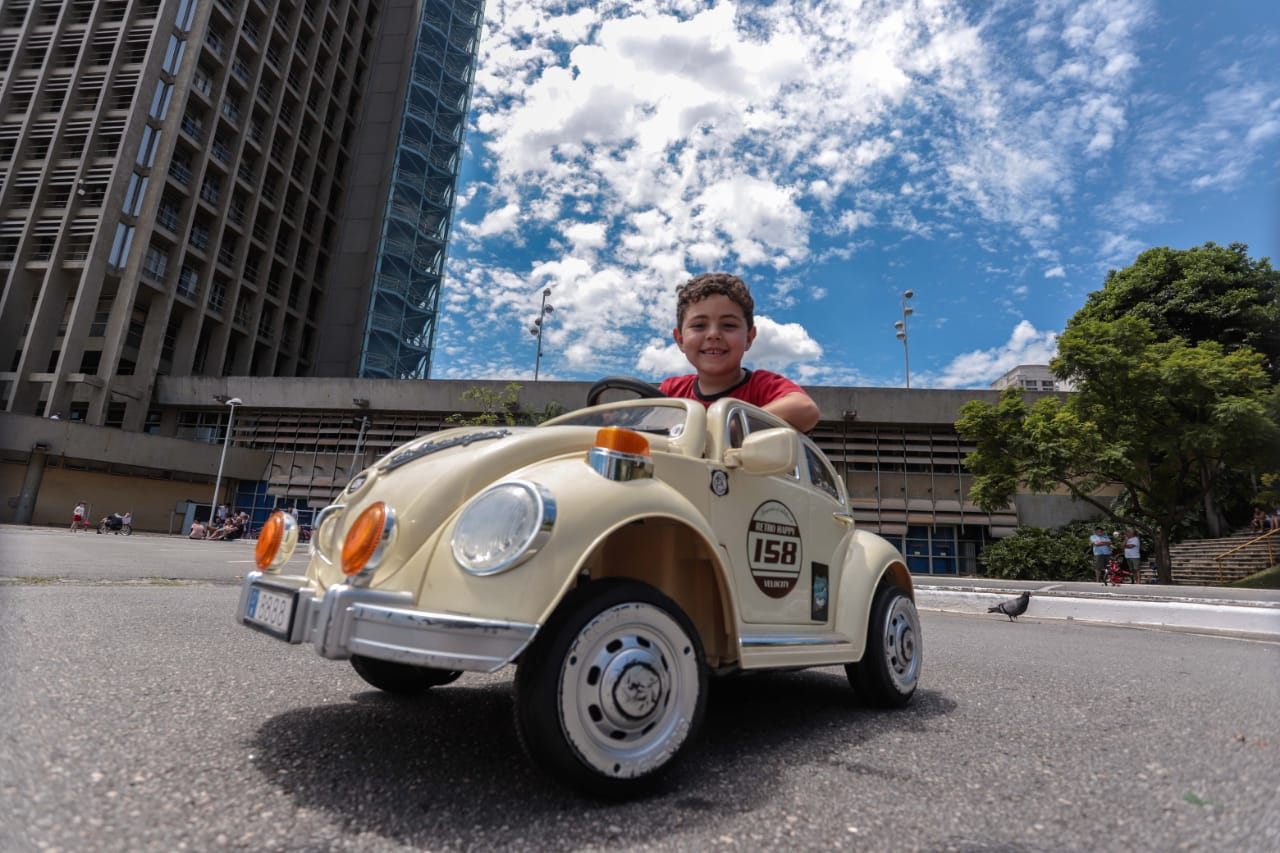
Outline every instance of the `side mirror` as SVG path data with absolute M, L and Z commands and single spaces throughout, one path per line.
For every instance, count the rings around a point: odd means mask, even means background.
M 725 453 L 725 466 L 732 468 L 742 468 L 746 473 L 756 476 L 769 476 L 789 473 L 795 470 L 799 462 L 801 443 L 799 434 L 793 428 L 772 428 L 749 434 L 745 439 L 741 448 L 731 449 Z

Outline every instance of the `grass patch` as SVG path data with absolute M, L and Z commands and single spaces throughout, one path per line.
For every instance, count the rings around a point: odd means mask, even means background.
M 1229 586 L 1234 588 L 1269 589 L 1280 589 L 1280 564 L 1229 584 Z
M 59 576 L 15 576 L 11 577 L 0 577 L 0 583 L 25 584 L 35 585 L 44 584 L 52 584 L 63 583 L 66 579 Z

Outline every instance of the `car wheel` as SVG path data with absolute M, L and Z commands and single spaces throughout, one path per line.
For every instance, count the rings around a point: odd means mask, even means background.
M 642 791 L 672 764 L 700 725 L 706 702 L 707 676 L 702 646 L 692 623 L 675 602 L 649 585 L 630 580 L 608 579 L 587 584 L 571 593 L 539 633 L 521 661 L 516 674 L 516 719 L 521 742 L 535 763 L 563 783 L 594 796 L 618 798 Z
M 922 637 L 918 614 L 914 603 L 903 589 L 894 585 L 884 585 L 877 591 L 872 605 L 866 646 L 862 660 L 845 666 L 850 683 L 866 703 L 882 707 L 901 707 L 909 702 L 918 684 L 922 665 Z
M 352 654 L 350 661 L 353 668 L 362 679 L 372 686 L 389 693 L 400 695 L 417 695 L 432 687 L 446 685 L 458 679 L 463 674 L 459 671 L 449 671 L 414 665 L 388 661 Z

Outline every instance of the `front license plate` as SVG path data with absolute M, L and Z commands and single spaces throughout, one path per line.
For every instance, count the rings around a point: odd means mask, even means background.
M 282 639 L 289 639 L 296 610 L 297 593 L 286 593 L 255 586 L 250 591 L 245 616 L 247 621 Z

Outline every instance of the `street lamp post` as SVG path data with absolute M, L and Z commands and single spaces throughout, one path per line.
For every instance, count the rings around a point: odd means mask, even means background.
M 535 372 L 534 381 L 538 381 L 541 358 L 543 354 L 542 343 L 542 335 L 546 317 L 555 310 L 553 306 L 547 303 L 547 298 L 551 293 L 551 289 L 547 288 L 543 290 L 540 313 L 529 330 L 531 335 L 535 336 L 537 340 L 537 349 L 535 361 Z
M 213 522 L 216 510 L 221 481 L 227 450 L 230 440 L 236 407 L 242 405 L 243 401 L 237 396 L 224 401 L 230 408 L 227 427 L 220 458 L 210 512 L 210 522 Z
M 908 289 L 902 294 L 902 319 L 894 323 L 897 338 L 903 342 L 904 350 L 904 364 L 906 389 L 910 388 L 907 318 L 913 313 L 913 309 L 906 303 L 914 297 L 914 290 Z
M 351 471 L 352 478 L 354 477 L 358 469 L 356 468 L 357 458 L 360 454 L 366 431 L 370 422 L 369 416 L 354 417 L 354 421 L 360 424 L 360 428 L 352 460 Z

